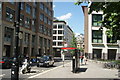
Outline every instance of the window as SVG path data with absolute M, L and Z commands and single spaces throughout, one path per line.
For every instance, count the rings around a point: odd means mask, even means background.
M 56 29 L 57 27 L 57 25 L 53 25 L 53 28 Z
M 20 26 L 24 26 L 24 15 L 20 14 Z
M 41 37 L 39 37 L 40 46 L 42 47 L 43 45 L 43 38 Z
M 14 4 L 14 0 L 10 0 L 8 1 L 12 4 Z
M 58 46 L 62 46 L 62 42 L 58 42 Z
M 63 28 L 63 25 L 58 25 L 58 28 Z
M 31 22 L 30 18 L 26 17 L 25 26 L 25 27 L 30 28 L 30 20 Z
M 31 6 L 27 4 L 26 5 L 26 13 L 30 14 L 31 12 Z
M 57 34 L 57 31 L 55 30 L 53 30 L 53 34 Z
M 24 8 L 24 2 L 21 2 L 21 8 L 19 9 L 23 10 Z
M 1 19 L 2 9 L 2 3 L 0 1 L 0 17 Z
M 63 40 L 63 36 L 58 36 L 58 40 Z
M 36 32 L 35 31 L 35 20 L 32 20 L 32 31 Z
M 6 8 L 6 20 L 11 21 L 13 22 L 15 18 L 15 11 L 7 7 Z
M 32 11 L 33 15 L 33 18 L 36 18 L 36 8 L 33 8 L 33 13 Z
M 56 36 L 53 36 L 53 40 L 56 40 Z
M 29 34 L 27 33 L 25 33 L 24 43 L 27 44 L 28 44 L 29 40 Z
M 43 21 L 44 19 L 44 14 L 41 13 L 40 16 L 40 20 Z
M 93 14 L 92 17 L 92 26 L 102 26 L 100 25 L 102 24 L 97 22 L 102 21 L 102 15 L 100 14 Z
M 46 13 L 47 13 L 48 8 L 46 7 L 44 7 L 45 14 Z
M 58 34 L 63 34 L 63 31 L 62 30 L 58 30 Z
M 39 29 L 42 34 L 43 32 L 43 25 L 41 23 Z
M 102 43 L 102 31 L 94 30 L 92 32 L 92 42 L 95 43 Z
M 44 46 L 47 47 L 47 39 L 44 38 Z
M 44 22 L 47 23 L 47 18 L 48 17 L 44 16 Z
M 44 34 L 47 34 L 46 26 L 44 26 Z
M 53 46 L 56 46 L 56 42 L 53 42 Z
M 32 35 L 32 44 L 36 43 L 35 42 L 35 35 Z
M 33 2 L 33 5 L 36 6 L 37 4 L 37 2 Z
M 43 10 L 44 10 L 44 5 L 41 1 L 40 3 L 40 9 Z

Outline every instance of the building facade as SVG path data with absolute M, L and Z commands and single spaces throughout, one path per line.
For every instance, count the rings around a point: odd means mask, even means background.
M 77 42 L 77 48 L 79 48 L 80 50 L 80 48 L 84 49 L 84 35 L 82 34 L 79 35 L 78 34 L 76 38 Z
M 102 24 L 97 22 L 101 21 L 104 18 L 103 13 L 102 11 L 96 12 L 94 11 L 90 14 L 88 14 L 88 10 L 90 10 L 86 7 L 88 6 L 82 6 L 84 14 L 84 30 L 85 34 L 84 32 L 85 40 L 85 55 L 86 53 L 89 57 L 89 58 L 93 59 L 97 58 L 98 59 L 105 59 L 112 60 L 116 60 L 120 59 L 120 55 L 119 48 L 120 47 L 118 42 L 116 41 L 112 42 L 111 44 L 110 39 L 109 37 L 108 37 L 106 33 L 107 29 L 103 26 L 102 25 Z
M 52 54 L 52 33 L 53 9 L 53 3 L 51 2 L 21 2 L 20 15 L 20 21 L 19 25 L 20 31 L 22 34 L 22 39 L 19 40 L 19 54 L 22 55 L 31 57 L 35 57 L 36 55 L 40 55 L 40 56 L 44 54 L 48 54 L 48 55 Z M 14 55 L 15 39 L 15 29 L 14 22 L 16 21 L 17 15 L 16 17 L 17 12 L 17 8 L 18 4 L 17 2 L 2 2 L 1 6 L 2 6 L 1 10 L 2 14 L 2 30 L 2 38 L 1 37 L 0 39 L 2 39 L 2 44 L 3 42 L 2 47 L 0 47 L 3 51 L 2 52 L 2 56 L 6 56 L 11 57 Z
M 67 25 L 65 21 L 61 21 L 57 20 L 53 22 L 53 52 L 56 57 L 60 57 L 61 55 L 61 50 L 62 52 L 61 48 L 70 46 L 71 45 L 71 41 L 73 36 L 73 32 L 71 28 Z M 65 55 L 68 56 L 69 56 L 69 54 L 67 50 L 64 51 L 66 51 Z

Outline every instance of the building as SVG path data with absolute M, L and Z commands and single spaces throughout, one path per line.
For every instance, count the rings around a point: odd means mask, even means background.
M 80 48 L 83 49 L 84 49 L 84 36 L 85 35 L 81 34 L 76 36 L 77 44 L 77 48 L 79 48 L 80 50 Z
M 89 56 L 89 58 L 93 59 L 97 58 L 98 59 L 105 59 L 112 60 L 116 60 L 120 59 L 120 52 L 119 47 L 120 47 L 117 41 L 116 41 L 113 43 L 110 42 L 110 38 L 107 36 L 106 31 L 107 30 L 104 26 L 100 25 L 102 24 L 97 22 L 100 21 L 105 17 L 103 17 L 103 13 L 102 11 L 96 12 L 94 11 L 90 14 L 88 14 L 88 10 L 90 10 L 86 7 L 88 6 L 82 6 L 82 7 L 84 14 L 84 33 L 85 41 L 84 39 L 85 43 L 84 41 L 85 47 L 85 51 L 84 49 L 85 54 Z
M 71 28 L 67 25 L 65 21 L 63 21 L 55 20 L 53 23 L 53 52 L 56 57 L 60 57 L 61 55 L 61 49 L 62 47 L 66 47 L 70 46 L 73 35 L 73 32 Z M 69 56 L 69 54 L 67 50 L 66 51 L 65 55 L 68 56 Z
M 20 19 L 20 31 L 22 34 L 22 39 L 19 40 L 19 50 L 20 55 L 28 56 L 31 57 L 35 57 L 36 55 L 40 55 L 40 56 L 44 54 L 52 54 L 52 32 L 53 14 L 53 3 L 51 2 L 21 2 Z M 2 19 L 2 25 L 0 25 L 1 26 L 2 26 L 2 34 L 0 37 L 2 36 L 2 43 L 3 43 L 1 47 L 0 45 L 0 49 L 2 49 L 2 55 L 5 56 L 12 57 L 14 55 L 15 39 L 15 31 L 14 22 L 16 21 L 17 15 L 16 17 L 17 12 L 17 8 L 18 4 L 17 2 L 2 2 L 0 8 L 2 15 L 0 17 L 2 16 L 1 21 Z

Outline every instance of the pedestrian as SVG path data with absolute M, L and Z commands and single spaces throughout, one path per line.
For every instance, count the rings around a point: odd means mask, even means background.
M 87 63 L 87 58 L 85 56 L 84 60 L 86 66 Z
M 81 64 L 83 64 L 83 62 L 84 56 L 80 56 Z

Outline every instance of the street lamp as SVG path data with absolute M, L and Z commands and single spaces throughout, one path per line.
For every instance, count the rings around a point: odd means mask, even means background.
M 16 21 L 14 22 L 15 30 L 15 45 L 14 49 L 15 51 L 14 58 L 11 70 L 11 80 L 19 80 L 19 58 L 18 60 L 19 52 L 19 46 L 18 48 L 19 44 L 19 39 L 21 39 L 21 34 L 18 32 L 20 31 L 19 28 L 20 18 L 20 14 L 21 2 L 18 2 L 18 5 L 16 13 Z

